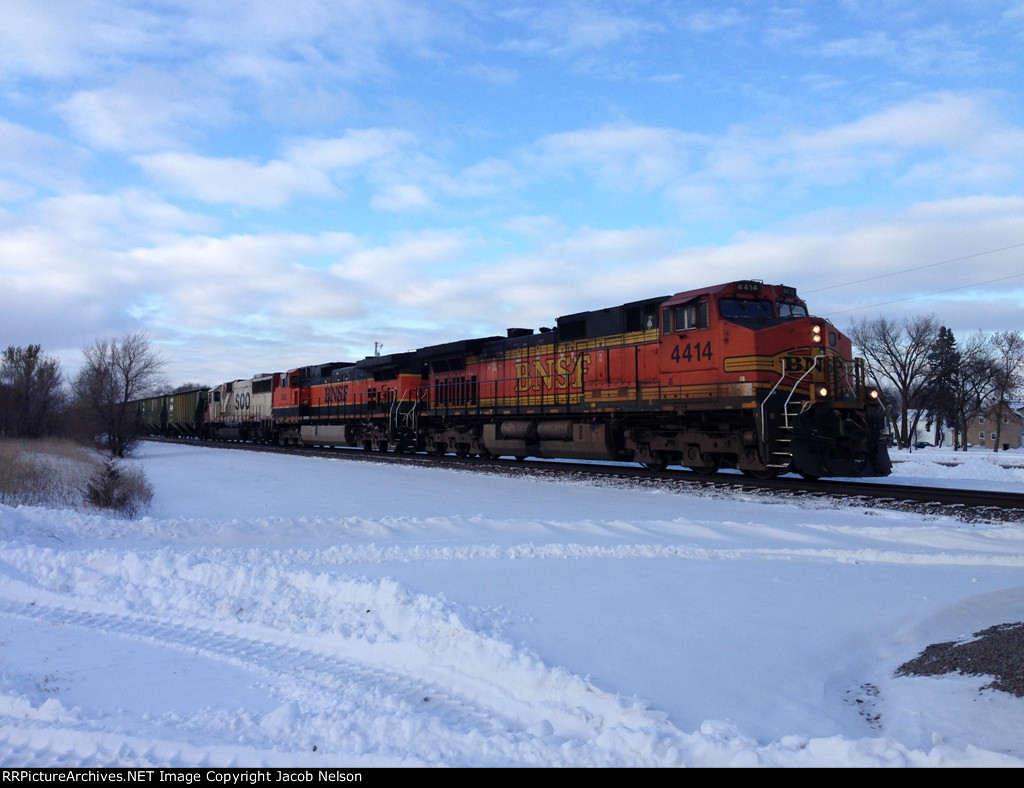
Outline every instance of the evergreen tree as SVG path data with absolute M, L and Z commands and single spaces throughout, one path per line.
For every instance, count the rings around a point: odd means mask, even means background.
M 956 407 L 956 380 L 961 361 L 954 334 L 949 328 L 942 326 L 939 330 L 937 339 L 929 353 L 929 362 L 932 372 L 931 384 L 926 395 L 927 410 L 939 433 L 943 433 L 946 427 L 954 429 L 954 448 L 958 447 L 960 435 L 957 428 Z M 941 438 L 936 442 L 941 446 Z

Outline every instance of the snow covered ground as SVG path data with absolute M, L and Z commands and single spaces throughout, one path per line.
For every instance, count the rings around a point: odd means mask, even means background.
M 1024 528 L 1019 524 L 966 524 L 952 519 L 737 493 L 697 494 L 230 451 L 148 443 L 138 456 L 157 493 L 148 516 L 133 522 L 63 510 L 0 507 L 0 766 L 697 766 L 1024 766 L 1024 699 L 987 688 L 985 676 L 896 677 L 893 672 L 932 643 L 959 640 L 992 625 L 1024 620 Z M 1024 490 L 1024 453 L 925 449 L 897 457 L 895 479 Z

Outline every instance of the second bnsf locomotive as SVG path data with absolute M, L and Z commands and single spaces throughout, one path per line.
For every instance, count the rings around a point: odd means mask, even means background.
M 507 330 L 508 335 L 469 339 L 353 362 L 323 363 L 221 385 L 210 392 L 204 436 L 315 445 L 459 455 L 558 458 L 636 462 L 658 470 L 676 464 L 706 475 L 728 467 L 762 479 L 791 471 L 807 477 L 887 476 L 891 470 L 882 404 L 866 379 L 862 360 L 853 357 L 851 340 L 825 319 L 812 317 L 794 288 L 746 280 L 564 316 L 552 328 Z

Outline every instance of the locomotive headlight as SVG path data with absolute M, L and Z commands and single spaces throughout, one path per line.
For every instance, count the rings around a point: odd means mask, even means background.
M 827 398 L 829 393 L 828 387 L 823 386 L 819 387 L 817 394 L 821 398 Z
M 821 343 L 822 339 L 822 330 L 821 326 L 817 324 L 812 326 L 812 341 L 815 343 Z
M 872 400 L 878 400 L 880 395 L 877 389 L 871 389 L 868 393 L 868 397 Z

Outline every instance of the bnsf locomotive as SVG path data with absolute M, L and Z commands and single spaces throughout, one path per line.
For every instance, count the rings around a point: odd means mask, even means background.
M 883 410 L 877 391 L 866 383 L 863 361 L 853 357 L 851 341 L 826 320 L 810 316 L 794 288 L 755 281 L 740 281 L 560 317 L 553 328 L 507 330 L 507 336 L 469 339 L 353 362 L 331 362 L 222 384 L 210 391 L 185 393 L 202 400 L 203 419 L 183 425 L 167 418 L 159 397 L 139 404 L 151 425 L 157 410 L 164 412 L 158 431 L 188 433 L 197 437 L 445 454 L 632 461 L 657 470 L 676 464 L 706 475 L 728 467 L 762 479 L 791 471 L 809 478 L 828 476 L 886 476 L 891 471 Z

